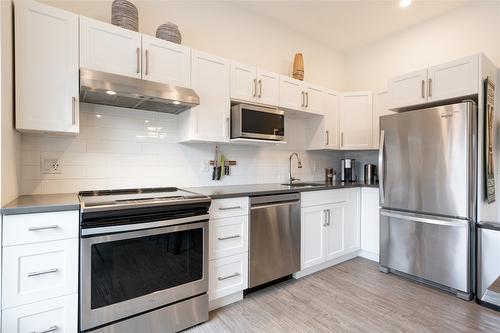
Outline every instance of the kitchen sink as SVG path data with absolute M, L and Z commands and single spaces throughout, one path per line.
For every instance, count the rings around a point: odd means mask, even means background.
M 324 184 L 318 183 L 311 183 L 303 182 L 300 182 L 296 183 L 285 183 L 280 185 L 282 185 L 292 187 L 311 187 L 320 186 L 324 186 Z

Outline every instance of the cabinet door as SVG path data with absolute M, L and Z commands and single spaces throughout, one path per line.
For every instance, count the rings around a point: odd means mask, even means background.
M 274 106 L 278 106 L 279 104 L 280 83 L 279 74 L 259 69 L 257 71 L 257 89 L 257 102 L 268 105 Z
M 437 101 L 476 94 L 478 93 L 479 85 L 479 72 L 478 55 L 469 57 L 433 67 L 428 69 L 428 101 Z
M 82 16 L 80 18 L 80 67 L 85 68 L 137 78 L 141 78 L 141 34 L 136 32 Z
M 360 193 L 359 189 L 353 189 L 349 191 L 349 197 L 346 203 L 344 214 L 344 231 L 343 235 L 344 249 L 344 254 L 351 253 L 360 249 L 360 216 L 359 212 L 360 208 Z
M 191 52 L 190 48 L 146 35 L 142 35 L 142 65 L 143 79 L 175 85 L 183 87 L 190 87 L 190 80 Z
M 385 91 L 380 91 L 374 94 L 373 101 L 373 140 L 372 145 L 374 149 L 379 149 L 380 125 L 380 117 L 386 115 L 394 114 L 395 112 L 389 110 L 388 105 L 388 100 L 389 94 L 388 96 L 388 91 L 384 90 Z
M 35 131 L 69 133 L 79 133 L 78 101 L 79 91 L 78 35 L 78 15 L 36 2 L 15 1 L 15 58 L 16 128 L 21 131 Z
M 237 255 L 217 259 L 209 261 L 209 285 L 208 294 L 209 300 L 213 300 L 219 298 L 247 289 L 248 285 L 248 252 L 237 254 Z
M 352 93 L 346 93 L 342 95 L 340 105 L 340 126 L 341 130 L 340 137 L 340 146 L 344 149 L 371 149 L 372 145 L 372 92 L 354 92 Z
M 231 63 L 231 98 L 237 100 L 249 102 L 255 102 L 257 95 L 257 72 L 256 67 L 238 63 Z
M 280 75 L 280 97 L 279 95 L 280 103 L 280 107 L 295 110 L 303 110 L 305 103 L 305 94 L 303 82 L 286 76 Z
M 324 107 L 326 126 L 326 147 L 330 149 L 339 149 L 339 109 L 340 97 L 338 93 L 329 91 L 324 95 L 325 101 L 325 109 Z
M 427 75 L 427 69 L 417 71 L 390 79 L 388 84 L 389 92 L 389 107 L 392 109 L 427 103 L 427 91 L 426 87 Z
M 203 52 L 192 50 L 192 67 L 191 78 L 192 88 L 196 91 L 200 98 L 200 105 L 191 109 L 193 112 L 193 123 L 195 135 L 198 140 L 220 142 L 229 142 L 229 137 L 230 125 L 229 121 L 230 113 L 230 66 L 227 60 Z
M 341 203 L 333 204 L 328 207 L 327 212 L 327 223 L 325 239 L 325 256 L 326 260 L 330 260 L 336 258 L 340 256 L 344 253 L 344 235 L 346 208 L 348 209 L 348 205 L 344 202 Z
M 360 209 L 361 216 L 361 249 L 375 254 L 379 254 L 379 232 L 380 228 L 379 223 L 379 192 L 378 188 L 361 188 L 361 211 Z
M 322 206 L 306 207 L 301 209 L 301 269 L 303 269 L 316 265 L 325 261 L 324 245 L 325 235 L 326 211 L 328 208 L 327 204 Z
M 305 86 L 305 110 L 309 112 L 320 114 L 324 114 L 324 89 L 316 86 L 311 85 L 306 83 Z

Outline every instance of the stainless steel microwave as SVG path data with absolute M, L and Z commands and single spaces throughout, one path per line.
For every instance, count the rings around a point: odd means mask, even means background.
M 242 138 L 268 140 L 280 141 L 284 140 L 284 112 L 275 108 L 265 107 L 247 104 L 236 104 L 231 109 L 231 138 Z

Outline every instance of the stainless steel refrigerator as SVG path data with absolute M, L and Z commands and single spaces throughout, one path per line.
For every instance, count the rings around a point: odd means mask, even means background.
M 397 113 L 381 117 L 380 122 L 381 133 L 379 154 L 380 214 L 380 267 L 382 271 L 392 271 L 428 283 L 455 293 L 461 298 L 472 299 L 471 249 L 476 217 L 477 110 L 475 102 L 468 101 L 462 103 Z

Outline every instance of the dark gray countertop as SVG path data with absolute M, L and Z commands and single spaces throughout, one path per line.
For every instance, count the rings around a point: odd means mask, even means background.
M 327 184 L 313 181 L 311 183 L 323 184 L 321 186 L 303 187 L 291 187 L 279 184 L 261 184 L 239 185 L 212 186 L 208 187 L 200 187 L 182 188 L 186 190 L 206 195 L 214 199 L 259 195 L 267 195 L 284 193 L 288 193 L 312 191 L 358 187 L 370 187 L 377 188 L 378 184 L 369 185 L 361 183 L 341 183 L 339 182 L 331 184 Z
M 10 215 L 49 212 L 74 210 L 79 210 L 80 204 L 77 194 L 48 194 L 44 195 L 23 195 L 14 200 L 2 208 L 2 215 Z

